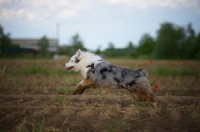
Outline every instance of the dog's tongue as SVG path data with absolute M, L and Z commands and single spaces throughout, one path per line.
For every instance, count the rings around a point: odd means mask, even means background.
M 73 66 L 66 68 L 67 71 L 69 71 L 73 69 L 75 67 Z

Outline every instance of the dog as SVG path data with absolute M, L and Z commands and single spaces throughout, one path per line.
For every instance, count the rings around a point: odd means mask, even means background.
M 125 89 L 129 91 L 133 99 L 139 102 L 144 101 L 149 101 L 155 108 L 156 106 L 156 102 L 155 97 L 152 92 L 150 85 L 147 79 L 148 72 L 146 70 L 142 69 L 135 70 L 131 70 L 124 68 L 115 66 L 106 61 L 101 57 L 92 53 L 87 52 L 83 52 L 79 49 L 74 56 L 72 56 L 69 62 L 63 65 L 66 67 L 67 71 L 75 70 L 76 71 L 80 71 L 84 79 L 78 84 L 76 89 L 73 93 L 74 95 L 78 94 L 82 94 L 87 88 L 102 87 L 112 88 Z

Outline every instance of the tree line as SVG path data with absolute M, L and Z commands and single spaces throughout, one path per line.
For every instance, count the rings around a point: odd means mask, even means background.
M 151 35 L 147 33 L 143 35 L 137 45 L 130 42 L 122 48 L 116 48 L 112 42 L 108 43 L 108 47 L 102 51 L 100 46 L 93 52 L 100 55 L 112 58 L 123 57 L 129 58 L 148 59 L 193 59 L 200 60 L 200 32 L 196 33 L 191 24 L 185 26 L 181 26 L 168 22 L 166 22 L 161 24 L 159 29 L 157 30 L 157 34 L 155 38 L 151 36 Z M 87 48 L 85 47 L 83 42 L 78 34 L 75 34 L 70 40 L 69 45 L 60 46 L 57 53 L 61 55 L 66 55 L 70 56 L 74 54 L 79 48 L 87 52 Z M 12 44 L 10 37 L 9 39 L 9 34 L 4 34 L 3 29 L 0 24 L 0 54 L 8 47 L 16 47 L 18 44 Z M 52 55 L 52 52 L 50 55 L 47 49 L 48 47 L 48 38 L 45 36 L 43 36 L 38 43 L 40 56 L 41 57 Z
M 110 42 L 105 50 L 101 50 L 99 46 L 95 51 L 94 52 L 94 53 L 103 55 L 104 56 L 112 58 L 121 57 L 128 57 L 142 59 L 193 59 L 200 60 L 200 32 L 196 33 L 195 32 L 195 31 L 190 23 L 184 27 L 173 24 L 173 23 L 166 22 L 161 24 L 159 29 L 157 30 L 157 34 L 155 38 L 154 38 L 149 34 L 147 33 L 142 36 L 140 40 L 138 45 L 136 45 L 131 42 L 130 42 L 123 48 L 115 48 L 114 44 Z M 76 34 L 76 35 L 72 37 L 71 42 L 70 44 L 61 48 L 60 47 L 59 53 L 61 54 L 68 55 L 70 56 L 74 54 L 76 50 L 80 48 L 80 49 L 87 50 L 85 47 L 78 34 Z

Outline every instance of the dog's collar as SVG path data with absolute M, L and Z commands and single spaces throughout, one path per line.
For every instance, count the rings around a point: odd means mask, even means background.
M 90 68 L 94 69 L 94 63 L 92 63 L 92 64 L 87 66 L 86 68 L 92 67 Z
M 93 63 L 89 65 L 85 68 L 89 68 L 90 67 L 94 69 L 94 63 Z M 102 60 L 97 60 L 100 61 L 104 61 L 104 59 L 100 59 Z

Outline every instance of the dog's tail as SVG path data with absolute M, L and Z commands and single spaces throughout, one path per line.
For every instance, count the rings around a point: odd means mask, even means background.
M 147 77 L 149 73 L 147 70 L 143 69 L 137 69 L 146 77 Z

